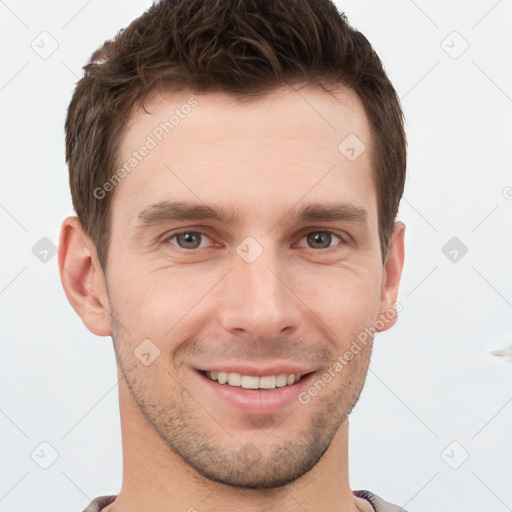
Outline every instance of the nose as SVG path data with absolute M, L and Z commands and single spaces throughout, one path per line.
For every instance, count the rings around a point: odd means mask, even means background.
M 293 282 L 290 272 L 275 253 L 266 250 L 252 264 L 235 254 L 233 268 L 225 277 L 220 299 L 220 321 L 224 329 L 234 335 L 243 336 L 260 341 L 271 340 L 277 336 L 289 335 L 297 331 L 298 323 L 301 316 L 302 303 L 293 292 Z

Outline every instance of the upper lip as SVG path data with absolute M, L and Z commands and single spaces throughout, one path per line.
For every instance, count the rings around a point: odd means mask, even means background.
M 225 366 L 227 365 L 210 365 L 207 367 L 197 369 L 200 371 L 212 371 L 230 373 L 238 373 L 242 375 L 262 377 L 263 376 L 269 376 L 283 374 L 293 374 L 304 375 L 311 372 L 311 370 L 306 369 L 295 366 L 283 364 L 264 368 L 258 368 L 253 366 L 247 365 Z

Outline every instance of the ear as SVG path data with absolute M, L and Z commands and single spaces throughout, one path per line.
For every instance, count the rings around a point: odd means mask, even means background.
M 384 324 L 382 328 L 376 329 L 380 332 L 384 331 L 392 327 L 396 323 L 400 309 L 395 305 L 396 303 L 404 262 L 404 247 L 405 225 L 400 221 L 395 223 L 394 229 L 390 241 L 388 251 L 384 264 L 381 293 L 380 312 L 379 319 L 382 321 L 377 324 Z
M 95 246 L 92 241 L 83 230 L 77 217 L 71 216 L 65 219 L 62 224 L 58 252 L 58 261 L 61 281 L 68 300 L 87 328 L 93 333 L 99 336 L 110 336 L 111 332 L 109 304 L 104 273 L 99 263 Z

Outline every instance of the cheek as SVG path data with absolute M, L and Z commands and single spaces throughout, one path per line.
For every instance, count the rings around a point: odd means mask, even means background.
M 333 270 L 327 279 L 323 276 L 318 275 L 310 280 L 310 286 L 302 288 L 301 295 L 306 303 L 322 321 L 328 336 L 338 336 L 342 342 L 346 342 L 354 338 L 367 327 L 372 326 L 378 314 L 380 302 L 380 280 L 378 274 L 367 271 L 356 272 L 352 269 L 338 269 Z
M 120 321 L 133 338 L 149 338 L 161 343 L 165 340 L 175 337 L 177 332 L 194 318 L 196 311 L 200 312 L 202 304 L 207 304 L 207 293 L 219 280 L 218 276 L 196 270 L 188 272 L 183 269 L 164 268 L 152 269 L 145 267 L 131 267 L 125 266 L 113 272 L 109 281 L 109 295 Z M 173 336 L 168 335 L 172 331 Z
M 110 297 L 121 322 L 131 334 L 131 338 L 148 338 L 168 344 L 170 339 L 179 339 L 179 335 L 190 336 L 195 326 L 199 330 L 202 319 L 211 318 L 225 299 L 228 306 L 233 296 L 227 288 L 232 280 L 221 281 L 230 265 L 211 266 L 199 264 L 179 267 L 165 266 L 153 267 L 144 260 L 130 263 L 119 259 L 119 264 L 113 268 L 109 280 Z M 344 339 L 355 336 L 375 321 L 380 302 L 380 280 L 379 267 L 364 254 L 357 262 L 327 265 L 290 261 L 286 273 L 287 286 L 284 293 L 289 294 L 291 289 L 298 299 L 289 299 L 304 312 L 304 318 L 325 330 L 327 338 L 338 336 Z

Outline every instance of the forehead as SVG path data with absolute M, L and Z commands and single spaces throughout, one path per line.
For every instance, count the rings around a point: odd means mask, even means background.
M 127 222 L 134 222 L 138 213 L 158 201 L 175 200 L 222 204 L 237 204 L 249 214 L 269 212 L 305 201 L 317 203 L 323 200 L 344 201 L 364 205 L 371 215 L 376 213 L 375 191 L 371 159 L 373 150 L 369 124 L 359 97 L 348 88 L 340 88 L 332 95 L 318 88 L 289 88 L 285 87 L 255 100 L 240 102 L 228 94 L 217 92 L 196 95 L 190 92 L 155 94 L 145 102 L 144 108 L 135 112 L 125 130 L 119 155 L 119 168 L 124 168 L 123 178 L 116 183 L 112 205 L 113 217 L 121 215 Z

